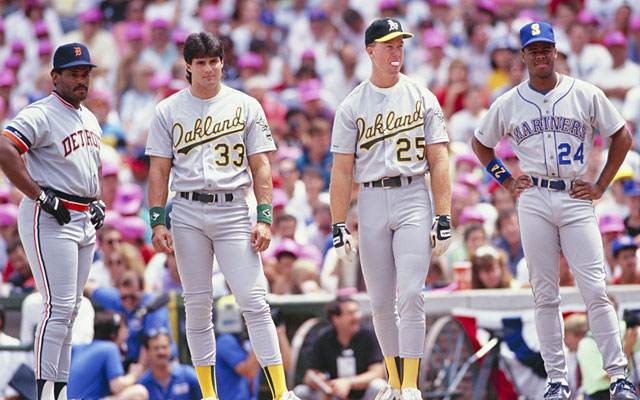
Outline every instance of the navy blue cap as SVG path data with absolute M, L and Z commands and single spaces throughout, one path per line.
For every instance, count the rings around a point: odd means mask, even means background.
M 627 180 L 622 183 L 624 184 L 623 185 L 624 195 L 629 196 L 640 196 L 640 180 Z
M 639 247 L 635 243 L 633 237 L 626 235 L 619 235 L 612 243 L 612 252 L 614 257 L 617 257 L 618 252 L 624 249 L 630 248 L 631 249 L 636 249 Z
M 59 46 L 56 50 L 53 59 L 53 69 L 62 69 L 77 66 L 87 65 L 96 68 L 97 66 L 91 63 L 90 55 L 87 47 L 83 44 L 75 42 L 77 43 L 70 43 Z
M 555 44 L 554 32 L 552 26 L 548 23 L 540 21 L 534 21 L 522 27 L 520 31 L 521 49 L 532 43 L 537 42 L 546 42 Z
M 365 32 L 365 45 L 368 45 L 373 42 L 385 42 L 402 35 L 403 39 L 414 37 L 414 35 L 410 33 L 402 31 L 402 26 L 398 20 L 391 18 L 380 18 L 372 22 Z

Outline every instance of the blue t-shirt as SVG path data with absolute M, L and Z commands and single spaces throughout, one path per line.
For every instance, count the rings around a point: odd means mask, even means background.
M 92 343 L 72 346 L 72 354 L 68 384 L 67 388 L 68 394 L 68 398 L 84 399 L 86 400 L 102 398 L 111 394 L 109 383 L 110 380 L 118 377 L 124 375 L 124 371 L 120 351 L 117 345 L 113 342 L 101 340 L 94 340 Z
M 165 328 L 171 338 L 172 357 L 177 356 L 177 348 L 172 337 L 168 308 L 165 306 L 151 313 L 147 313 L 141 320 L 135 316 L 135 312 L 146 305 L 156 297 L 146 292 L 138 308 L 132 312 L 128 311 L 123 307 L 118 288 L 100 287 L 93 292 L 93 299 L 106 310 L 122 313 L 127 319 L 128 338 L 127 339 L 127 351 L 126 358 L 130 360 L 138 360 L 140 350 L 143 344 L 144 336 L 152 329 Z
M 149 400 L 200 400 L 202 396 L 195 370 L 192 366 L 175 363 L 172 366 L 172 372 L 168 387 L 162 386 L 152 375 L 151 370 L 146 371 L 142 376 L 138 382 L 147 388 L 149 395 Z
M 217 336 L 216 341 L 216 375 L 217 391 L 220 399 L 231 400 L 256 400 L 258 394 L 260 374 L 257 375 L 253 382 L 253 394 L 249 379 L 237 373 L 235 369 L 239 363 L 243 362 L 247 357 L 247 352 L 243 347 L 239 340 L 232 334 L 227 333 Z

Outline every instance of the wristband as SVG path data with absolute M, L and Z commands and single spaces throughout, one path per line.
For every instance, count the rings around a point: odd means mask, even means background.
M 158 207 L 153 207 L 149 210 L 150 220 L 150 224 L 151 228 L 153 228 L 158 225 L 165 225 L 165 209 L 166 208 L 157 206 Z
M 257 221 L 265 223 L 269 225 L 272 225 L 272 214 L 273 208 L 271 204 L 263 203 L 257 205 Z
M 512 176 L 499 158 L 495 158 L 487 165 L 486 169 L 489 174 L 501 184 L 503 183 L 505 179 Z

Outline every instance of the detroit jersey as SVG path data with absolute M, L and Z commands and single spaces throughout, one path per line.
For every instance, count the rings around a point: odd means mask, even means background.
M 492 148 L 496 146 L 503 136 L 507 136 L 511 146 L 520 161 L 520 167 L 524 174 L 554 178 L 581 179 L 588 169 L 587 161 L 593 146 L 593 140 L 596 129 L 604 137 L 609 137 L 620 129 L 626 122 L 600 89 L 591 84 L 572 77 L 562 75 L 562 79 L 558 86 L 545 95 L 532 89 L 527 81 L 520 84 L 497 99 L 480 123 L 475 132 L 475 137 L 484 145 Z
M 98 170 L 100 163 L 101 128 L 95 116 L 84 105 L 77 109 L 54 92 L 52 94 L 27 106 L 10 122 L 3 134 L 12 139 L 26 154 L 26 164 L 28 173 L 36 183 L 42 187 L 49 187 L 72 195 L 84 197 L 96 197 L 99 193 L 99 178 Z M 38 148 L 37 152 L 27 151 Z
M 221 85 L 221 89 L 215 97 L 208 99 L 201 99 L 193 96 L 189 87 L 160 102 L 157 106 L 150 128 L 146 151 L 147 155 L 173 159 L 171 190 L 180 192 L 203 191 L 209 192 L 234 190 L 240 188 L 248 188 L 251 184 L 251 179 L 247 170 L 248 164 L 247 156 L 275 150 L 275 145 L 263 110 L 257 100 L 237 90 Z
M 379 88 L 367 80 L 363 82 L 346 97 L 337 110 L 333 129 L 331 151 L 336 153 L 355 154 L 354 180 L 359 183 L 378 180 L 385 177 L 404 176 L 413 176 L 423 174 L 429 169 L 426 157 L 426 145 L 448 141 L 443 114 L 436 98 L 430 91 L 404 75 L 400 73 L 400 80 L 391 88 Z

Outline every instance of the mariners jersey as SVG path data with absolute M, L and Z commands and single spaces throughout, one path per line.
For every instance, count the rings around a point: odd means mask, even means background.
M 53 91 L 51 95 L 24 108 L 9 124 L 3 134 L 12 139 L 26 154 L 26 165 L 28 173 L 36 183 L 42 187 L 49 187 L 71 195 L 86 197 L 96 197 L 99 193 L 99 177 L 101 134 L 101 128 L 95 116 L 85 107 L 75 108 Z
M 507 136 L 513 150 L 520 161 L 520 167 L 524 174 L 551 177 L 581 179 L 587 171 L 587 161 L 593 146 L 594 135 L 596 130 L 604 137 L 609 137 L 625 125 L 625 121 L 600 89 L 586 82 L 564 75 L 557 87 L 546 94 L 539 93 L 531 88 L 528 81 L 522 83 L 497 99 L 483 118 L 474 136 L 484 145 L 492 148 L 496 146 L 503 136 Z
M 385 177 L 404 176 L 411 176 L 423 174 L 429 169 L 426 157 L 426 145 L 448 141 L 443 114 L 436 98 L 430 91 L 404 75 L 400 73 L 400 80 L 391 88 L 379 88 L 367 80 L 358 85 L 345 99 L 340 105 L 336 113 L 333 129 L 331 149 L 334 153 L 355 154 L 354 180 L 359 183 L 378 180 Z
M 173 160 L 171 190 L 180 192 L 201 191 L 211 192 L 218 191 L 230 191 L 240 188 L 248 188 L 251 184 L 251 178 L 247 170 L 248 164 L 247 156 L 275 150 L 275 145 L 263 110 L 257 100 L 237 90 L 222 85 L 220 92 L 215 97 L 208 99 L 200 99 L 191 94 L 189 87 L 169 97 L 158 104 L 150 127 L 146 150 L 146 155 L 169 158 Z

